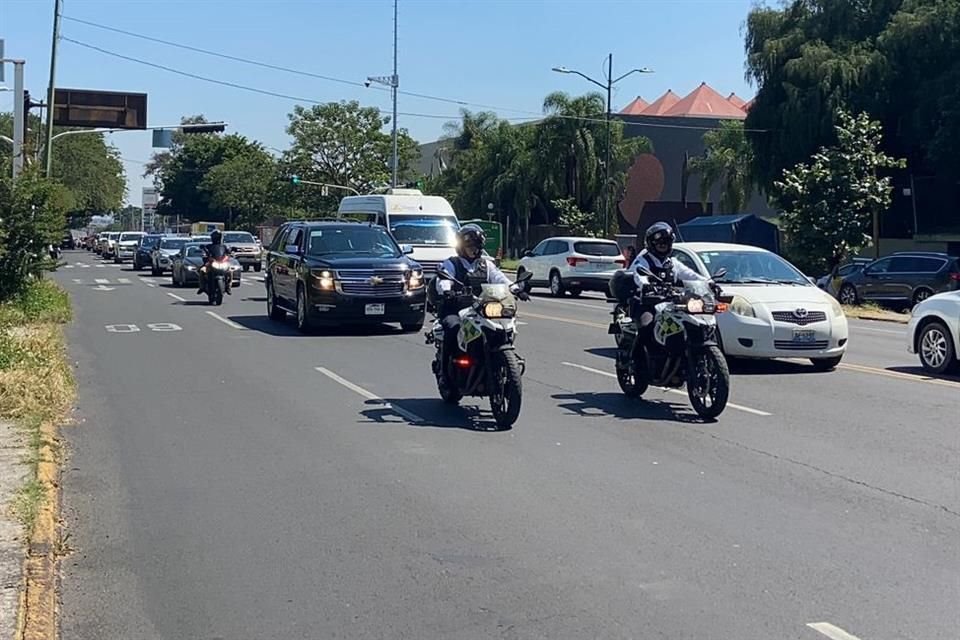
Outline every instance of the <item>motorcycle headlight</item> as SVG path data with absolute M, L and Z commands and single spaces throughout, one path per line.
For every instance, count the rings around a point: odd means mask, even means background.
M 686 308 L 688 313 L 696 314 L 704 312 L 704 304 L 703 300 L 699 299 L 691 299 L 687 301 Z
M 740 296 L 735 296 L 729 308 L 735 314 L 745 317 L 756 317 L 755 311 L 750 303 L 744 298 Z
M 188 265 L 187 267 L 188 271 L 196 271 L 197 269 L 198 268 L 192 265 Z
M 215 270 L 224 271 L 229 270 L 231 267 L 228 262 L 212 261 L 212 266 Z

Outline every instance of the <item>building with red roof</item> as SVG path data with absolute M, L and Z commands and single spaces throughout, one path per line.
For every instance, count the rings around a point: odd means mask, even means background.
M 724 97 L 709 85 L 704 82 L 682 99 L 670 89 L 650 104 L 639 96 L 620 111 L 622 115 L 638 116 L 693 117 L 724 119 L 744 119 L 752 101 L 746 102 L 734 93 Z
M 642 97 L 638 96 L 619 112 L 619 113 L 627 115 L 639 115 L 650 106 Z

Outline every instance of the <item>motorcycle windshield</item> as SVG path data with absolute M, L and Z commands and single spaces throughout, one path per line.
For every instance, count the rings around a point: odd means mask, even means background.
M 512 316 L 516 311 L 516 300 L 507 284 L 482 284 L 479 299 L 482 304 L 491 303 L 499 303 L 504 310 L 510 310 L 514 313 L 509 315 Z
M 695 297 L 708 301 L 714 301 L 714 295 L 709 285 L 708 281 L 702 280 L 695 280 L 693 281 L 686 281 L 683 283 L 685 292 L 689 295 Z

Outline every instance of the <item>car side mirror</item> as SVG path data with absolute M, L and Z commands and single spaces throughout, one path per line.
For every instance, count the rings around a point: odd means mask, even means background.
M 811 276 L 807 276 L 807 280 L 812 284 L 815 285 L 817 284 L 817 280 L 816 278 Z
M 401 251 L 403 255 L 409 255 L 413 253 L 414 249 L 412 245 L 408 244 L 401 244 L 400 247 Z
M 522 257 L 534 257 L 534 255 L 532 251 L 530 250 L 525 250 L 522 255 Z
M 299 255 L 300 251 L 299 246 L 295 244 L 290 244 L 285 246 L 285 253 L 291 253 Z

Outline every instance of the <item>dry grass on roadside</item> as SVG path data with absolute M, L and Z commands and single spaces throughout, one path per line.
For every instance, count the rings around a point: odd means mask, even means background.
M 884 308 L 872 302 L 868 302 L 860 305 L 854 306 L 843 305 L 842 307 L 847 317 L 852 318 L 870 320 L 877 320 L 901 323 L 906 324 L 911 316 L 907 313 L 899 313 L 889 309 Z

